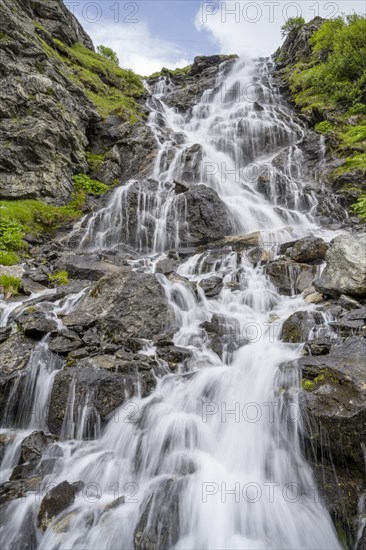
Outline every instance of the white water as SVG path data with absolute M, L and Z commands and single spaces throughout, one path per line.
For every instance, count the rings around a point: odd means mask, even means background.
M 93 441 L 83 441 L 83 413 L 66 415 L 60 445 L 65 456 L 57 468 L 44 482 L 85 481 L 86 487 L 77 497 L 63 529 L 50 527 L 38 541 L 41 549 L 126 549 L 134 547 L 134 531 L 146 503 L 152 498 L 147 528 L 161 530 L 150 547 L 146 530 L 140 548 L 215 549 L 324 549 L 341 548 L 330 519 L 316 492 L 314 479 L 300 449 L 301 420 L 297 403 L 299 373 L 280 367 L 301 351 L 278 340 L 282 323 L 292 312 L 309 307 L 301 296 L 281 297 L 259 267 L 253 267 L 244 255 L 226 248 L 213 262 L 209 253 L 196 254 L 179 267 L 180 278 L 169 279 L 158 274 L 178 327 L 174 343 L 191 351 L 189 365 L 159 380 L 155 391 L 146 399 L 137 399 L 118 410 L 102 434 Z M 215 189 L 230 208 L 238 233 L 263 230 L 263 241 L 272 244 L 318 230 L 311 213 L 316 200 L 303 194 L 308 175 L 298 143 L 305 132 L 269 84 L 266 67 L 259 69 L 239 65 L 225 81 L 226 92 L 239 84 L 242 90 L 255 77 L 258 99 L 264 110 L 255 110 L 253 97 L 223 102 L 220 90 L 213 98 L 208 92 L 194 108 L 192 116 L 181 117 L 162 103 L 167 89 L 161 81 L 149 103 L 154 109 L 149 120 L 159 146 L 152 177 L 157 181 L 150 193 L 137 189 L 138 215 L 133 224 L 128 216 L 129 197 L 138 185 L 133 181 L 116 190 L 108 206 L 77 226 L 73 235 L 80 235 L 81 250 L 114 249 L 126 242 L 138 249 L 158 252 L 179 246 L 179 224 L 184 224 L 184 208 L 168 182 L 182 179 L 187 167 L 188 148 L 199 143 L 201 153 L 188 160 L 196 184 L 203 182 Z M 207 299 L 198 283 L 211 275 L 221 276 L 224 285 L 217 298 Z M 219 318 L 222 348 L 217 350 L 200 324 Z M 21 525 L 19 518 L 0 534 L 3 548 L 10 548 Z M 32 493 L 25 501 L 11 504 L 15 517 L 26 518 L 25 510 L 37 510 Z M 267 197 L 258 190 L 257 166 L 267 174 Z M 126 503 L 110 510 L 105 506 L 124 494 Z M 271 160 L 282 150 L 284 163 L 273 166 Z M 145 262 L 146 270 L 153 270 L 157 260 L 148 256 Z M 242 170 L 223 176 L 222 162 L 228 173 L 238 162 Z M 170 526 L 170 535 L 164 532 L 164 522 Z

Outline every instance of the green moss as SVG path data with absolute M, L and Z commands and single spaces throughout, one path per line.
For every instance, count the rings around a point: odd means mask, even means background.
M 315 131 L 322 134 L 327 134 L 331 131 L 332 131 L 334 126 L 328 121 L 323 121 L 315 125 Z
M 97 171 L 103 164 L 105 160 L 105 155 L 103 154 L 94 154 L 90 152 L 86 152 L 85 155 L 86 155 L 86 159 L 88 163 L 90 171 Z
M 148 78 L 155 78 L 166 75 L 175 76 L 183 75 L 187 75 L 190 71 L 192 67 L 192 65 L 188 65 L 188 66 L 182 68 L 170 69 L 163 67 L 161 71 L 156 72 L 150 75 Z
M 366 172 L 366 153 L 359 153 L 361 154 L 356 154 L 351 157 L 347 158 L 343 165 L 332 172 L 332 177 L 339 176 L 343 174 L 355 171 L 359 171 Z
M 109 188 L 108 186 L 97 180 L 93 180 L 88 176 L 84 174 L 80 174 L 73 176 L 74 187 L 77 192 L 83 192 L 94 195 L 100 195 L 106 192 Z
M 353 213 L 360 217 L 362 220 L 366 221 L 366 194 L 363 193 L 358 199 L 356 203 L 353 205 L 351 209 Z
M 302 388 L 307 391 L 312 391 L 314 388 L 314 382 L 310 380 L 304 379 L 302 381 Z
M 7 251 L 1 251 L 0 249 L 0 265 L 7 266 L 11 266 L 20 263 L 20 258 L 16 253 Z
M 67 271 L 60 271 L 53 274 L 49 274 L 48 277 L 49 280 L 53 287 L 54 286 L 64 286 L 68 284 L 69 284 L 69 276 Z
M 12 38 L 7 34 L 3 32 L 0 32 L 0 41 L 4 41 L 10 39 Z
M 11 275 L 2 274 L 0 277 L 0 293 L 5 295 L 6 298 L 13 296 L 18 294 L 20 289 L 21 279 L 17 277 L 9 276 Z

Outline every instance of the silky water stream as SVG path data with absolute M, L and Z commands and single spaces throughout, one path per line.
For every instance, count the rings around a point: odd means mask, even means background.
M 41 496 L 52 483 L 83 481 L 85 485 L 60 523 L 36 534 L 38 549 L 148 549 L 153 548 L 200 549 L 333 549 L 341 547 L 328 513 L 317 493 L 314 478 L 301 450 L 302 421 L 298 405 L 300 374 L 282 366 L 300 354 L 300 349 L 279 341 L 282 322 L 296 310 L 314 308 L 300 296 L 280 296 L 261 268 L 229 246 L 218 251 L 209 247 L 182 262 L 174 278 L 156 274 L 168 300 L 176 332 L 173 343 L 191 352 L 190 367 L 158 379 L 156 388 L 148 398 L 131 397 L 131 402 L 119 409 L 102 432 L 97 416 L 86 440 L 84 430 L 92 406 L 86 401 L 84 410 L 73 414 L 72 385 L 69 397 L 72 409 L 64 423 L 59 445 L 63 457 L 44 479 L 43 486 L 12 502 L 6 510 L 7 524 L 0 532 L 1 548 L 18 548 L 20 528 L 37 513 Z M 185 194 L 176 195 L 172 181 L 183 181 L 189 172 L 192 185 L 202 183 L 214 189 L 230 210 L 235 234 L 261 231 L 261 246 L 274 256 L 277 244 L 309 234 L 324 234 L 313 217 L 317 199 L 304 188 L 311 178 L 300 146 L 306 130 L 287 107 L 272 82 L 268 63 L 248 64 L 238 62 L 228 74 L 220 73 L 215 91 L 208 91 L 185 116 L 164 104 L 165 96 L 175 88 L 164 76 L 149 93 L 150 125 L 159 148 L 149 181 L 132 180 L 115 190 L 108 205 L 76 225 L 72 235 L 81 252 L 115 251 L 127 244 L 136 250 L 138 268 L 154 273 L 157 260 L 166 257 L 167 250 L 180 247 L 186 216 Z M 46 411 L 55 372 L 63 366 L 62 361 L 48 351 L 47 336 L 32 352 L 25 380 L 15 386 L 3 420 L 3 429 L 16 435 L 2 461 L 3 476 L 6 480 L 15 464 L 22 439 L 34 429 L 48 430 L 44 418 L 37 419 L 32 406 L 39 402 Z M 215 276 L 222 278 L 222 288 L 216 296 L 207 298 L 200 283 Z M 218 322 L 222 331 L 214 345 L 201 324 Z M 109 506 L 124 495 L 124 504 Z M 71 312 L 78 296 L 67 304 Z M 135 215 L 131 220 L 131 204 L 135 204 Z M 260 187 L 266 177 L 266 193 Z

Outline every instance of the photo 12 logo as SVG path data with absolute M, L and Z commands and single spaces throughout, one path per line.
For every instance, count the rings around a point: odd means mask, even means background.
M 340 14 L 340 7 L 338 3 L 333 1 L 313 2 L 294 2 L 272 1 L 211 1 L 207 0 L 202 3 L 201 11 L 202 13 L 202 23 L 207 24 L 215 17 L 219 17 L 221 23 L 257 23 L 264 20 L 269 23 L 274 23 L 279 20 L 286 21 L 290 18 L 297 17 L 304 17 L 308 20 L 318 16 L 325 18 L 332 18 Z
M 102 2 L 65 0 L 65 5 L 72 14 L 77 15 L 86 23 L 97 23 L 104 19 L 112 20 L 115 23 L 130 23 L 135 24 L 140 22 L 137 16 L 140 10 L 139 2 L 128 2 L 118 1 L 110 2 L 106 1 Z

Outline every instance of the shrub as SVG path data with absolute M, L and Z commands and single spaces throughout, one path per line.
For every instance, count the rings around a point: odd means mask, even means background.
M 358 216 L 363 220 L 366 221 L 366 194 L 362 194 L 358 199 L 356 203 L 351 207 L 352 212 Z
M 74 187 L 76 191 L 82 191 L 94 195 L 100 195 L 106 192 L 110 188 L 98 180 L 94 180 L 88 176 L 84 174 L 79 174 L 74 176 L 73 177 Z
M 21 282 L 20 278 L 4 274 L 0 275 L 0 292 L 5 295 L 6 299 L 18 294 L 19 292 Z
M 20 262 L 20 257 L 16 254 L 13 252 L 5 251 L 1 251 L 0 249 L 0 265 L 7 266 L 11 266 L 16 264 Z
M 20 224 L 11 220 L 7 219 L 3 216 L 4 212 L 1 212 L 2 215 L 0 219 L 0 249 L 12 251 L 16 251 L 21 250 L 24 246 L 23 235 L 24 237 L 24 230 Z
M 283 37 L 287 36 L 290 32 L 300 30 L 301 28 L 305 23 L 305 19 L 302 17 L 292 17 L 294 18 L 289 18 L 286 22 L 281 28 L 282 35 Z
M 315 130 L 319 133 L 324 134 L 328 134 L 333 128 L 333 125 L 328 121 L 323 121 L 317 124 L 316 123 Z
M 66 271 L 60 271 L 53 274 L 49 274 L 48 277 L 49 280 L 53 287 L 54 286 L 63 286 L 69 284 L 69 279 L 68 272 Z
M 311 391 L 314 387 L 314 382 L 310 380 L 303 380 L 302 383 L 302 388 L 307 391 Z

